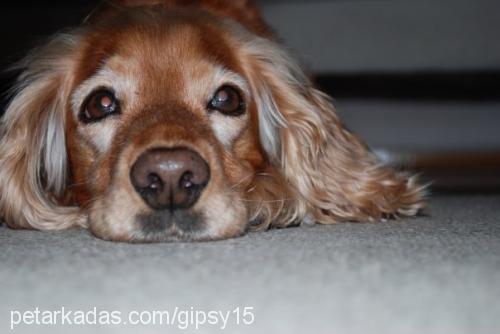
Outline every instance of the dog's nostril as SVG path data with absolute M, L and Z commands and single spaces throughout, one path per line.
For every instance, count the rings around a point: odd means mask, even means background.
M 181 177 L 179 181 L 179 186 L 182 188 L 189 189 L 193 187 L 194 185 L 192 181 L 192 180 L 194 176 L 192 172 L 190 171 L 186 171 Z
M 197 201 L 203 190 L 208 183 L 210 176 L 210 171 L 208 165 L 202 157 L 194 151 L 183 148 L 160 148 L 147 151 L 140 156 L 133 165 L 130 172 L 130 178 L 133 185 L 137 192 L 152 209 L 168 209 L 172 210 L 189 208 Z
M 150 173 L 148 176 L 148 181 L 149 183 L 148 188 L 154 191 L 161 190 L 163 187 L 163 183 L 159 176 L 158 175 L 154 173 Z

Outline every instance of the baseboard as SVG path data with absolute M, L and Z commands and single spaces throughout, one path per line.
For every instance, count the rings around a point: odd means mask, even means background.
M 492 70 L 485 69 L 480 71 L 459 71 L 447 72 L 431 71 L 380 73 L 341 73 L 317 74 L 315 81 L 321 88 L 336 98 L 375 98 L 408 99 L 417 100 L 421 99 L 436 100 L 500 100 L 500 69 Z

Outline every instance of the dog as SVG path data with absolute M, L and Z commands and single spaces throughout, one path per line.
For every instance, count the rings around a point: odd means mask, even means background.
M 21 70 L 0 126 L 0 214 L 8 227 L 45 230 L 58 230 L 76 227 L 88 228 L 95 236 L 106 240 L 140 242 L 216 240 L 240 236 L 248 231 L 315 223 L 328 224 L 345 221 L 372 221 L 416 215 L 425 205 L 425 189 L 413 175 L 390 168 L 381 163 L 362 141 L 344 127 L 336 114 L 331 98 L 317 89 L 307 74 L 280 44 L 264 22 L 256 2 L 245 0 L 131 0 L 108 2 L 99 7 L 78 27 L 56 35 L 25 58 L 17 68 Z

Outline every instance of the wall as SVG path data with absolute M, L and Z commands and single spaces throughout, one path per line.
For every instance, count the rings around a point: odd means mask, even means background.
M 500 69 L 500 0 L 394 0 L 272 1 L 262 1 L 266 18 L 288 45 L 297 51 L 311 68 L 316 72 L 404 71 L 427 70 L 458 70 Z

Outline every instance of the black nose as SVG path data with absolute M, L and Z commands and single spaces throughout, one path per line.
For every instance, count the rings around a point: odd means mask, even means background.
M 133 165 L 130 172 L 130 178 L 132 183 L 136 190 L 150 207 L 157 210 L 166 209 L 174 210 L 177 209 L 186 209 L 192 206 L 197 200 L 210 179 L 210 171 L 207 163 L 199 154 L 191 150 L 184 148 L 159 148 L 147 151 L 140 156 Z

